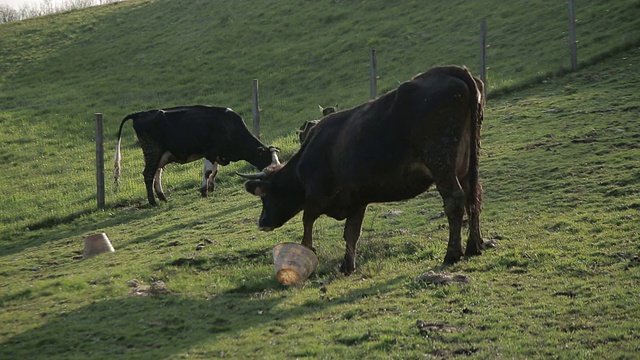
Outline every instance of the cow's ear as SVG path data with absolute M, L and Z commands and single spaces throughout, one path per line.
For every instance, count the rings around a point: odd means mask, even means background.
M 245 187 L 246 191 L 256 196 L 262 197 L 266 195 L 267 193 L 267 184 L 259 180 L 252 180 L 245 183 Z

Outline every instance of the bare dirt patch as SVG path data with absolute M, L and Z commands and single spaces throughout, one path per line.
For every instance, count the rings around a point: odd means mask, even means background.
M 133 279 L 127 282 L 127 284 L 131 288 L 130 295 L 135 296 L 154 296 L 158 295 L 171 294 L 172 292 L 167 289 L 166 284 L 162 281 L 155 281 L 149 285 L 145 285 L 140 281 L 136 279 Z
M 418 282 L 425 282 L 438 285 L 447 285 L 456 282 L 460 283 L 467 284 L 471 283 L 472 278 L 468 276 L 460 274 L 449 274 L 441 272 L 428 271 L 419 276 L 415 281 Z

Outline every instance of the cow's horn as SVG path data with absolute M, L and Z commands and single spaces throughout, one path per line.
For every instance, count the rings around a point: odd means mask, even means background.
M 275 147 L 271 147 L 270 149 L 272 156 L 272 163 L 278 165 L 280 165 L 280 162 L 277 155 L 280 150 L 279 149 Z
M 266 178 L 268 176 L 267 175 L 263 170 L 262 172 L 254 174 L 247 174 L 236 172 L 237 175 L 250 180 L 261 180 Z

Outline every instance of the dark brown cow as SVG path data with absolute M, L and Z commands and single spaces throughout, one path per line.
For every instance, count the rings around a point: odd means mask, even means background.
M 346 249 L 342 271 L 347 275 L 355 270 L 356 243 L 360 235 L 364 214 L 369 203 L 396 201 L 412 198 L 424 192 L 434 183 L 442 198 L 449 225 L 449 240 L 444 263 L 449 264 L 459 261 L 463 255 L 479 255 L 485 246 L 480 227 L 481 193 L 478 170 L 481 127 L 484 107 L 483 84 L 464 67 L 449 66 L 434 68 L 402 84 L 395 90 L 357 107 L 330 115 L 317 124 L 312 135 L 286 165 L 274 163 L 257 175 L 239 174 L 251 180 L 244 184 L 248 192 L 261 197 L 263 208 L 258 224 L 260 230 L 269 231 L 281 226 L 302 210 L 304 232 L 302 244 L 313 249 L 312 228 L 317 218 L 324 214 L 339 220 L 346 219 L 344 234 Z M 465 253 L 461 239 L 461 229 L 465 210 L 469 219 L 469 235 Z
M 211 191 L 214 187 L 214 180 L 217 173 L 218 164 L 225 165 L 233 161 L 245 160 L 260 170 L 272 163 L 272 153 L 278 152 L 277 148 L 267 146 L 250 133 L 240 116 L 229 108 L 195 105 L 152 110 L 130 114 L 123 119 L 119 128 L 114 169 L 114 181 L 118 183 L 120 172 L 120 147 L 123 124 L 129 119 L 133 119 L 133 126 L 142 149 L 145 163 L 143 174 L 149 203 L 155 206 L 154 190 L 160 200 L 167 201 L 161 185 L 161 174 L 166 165 L 173 162 L 186 163 L 203 158 L 207 159 L 203 173 L 203 196 L 206 195 L 208 181 Z

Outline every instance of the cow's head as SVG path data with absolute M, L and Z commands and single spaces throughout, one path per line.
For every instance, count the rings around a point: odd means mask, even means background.
M 276 152 L 271 165 L 265 168 L 262 172 L 255 174 L 236 174 L 250 180 L 245 183 L 246 191 L 256 196 L 260 197 L 263 205 L 262 211 L 258 223 L 259 229 L 263 231 L 270 231 L 281 226 L 302 210 L 303 196 L 300 192 L 295 190 L 296 186 L 294 180 L 286 176 L 283 165 L 278 161 Z
M 312 120 L 310 121 L 306 121 L 300 128 L 297 132 L 299 138 L 300 144 L 304 143 L 309 136 L 311 132 L 312 128 L 313 128 L 318 124 L 320 120 Z
M 333 105 L 335 106 L 329 107 L 323 107 L 320 105 L 318 105 L 319 109 L 324 117 L 328 115 L 337 112 L 338 106 L 338 104 Z

